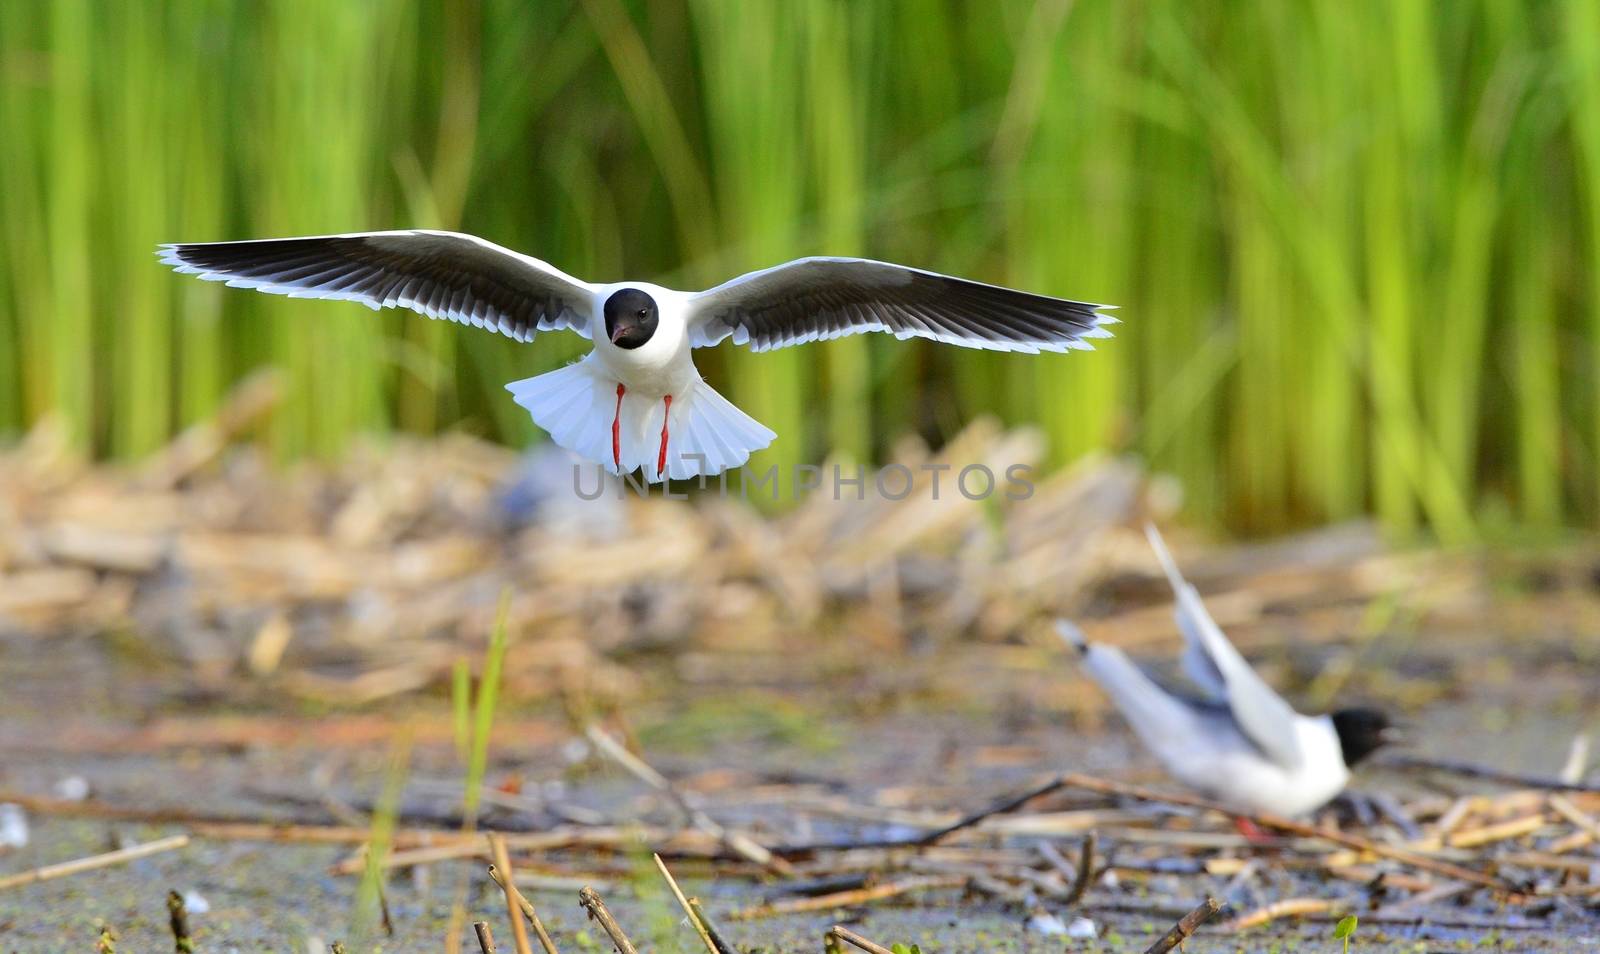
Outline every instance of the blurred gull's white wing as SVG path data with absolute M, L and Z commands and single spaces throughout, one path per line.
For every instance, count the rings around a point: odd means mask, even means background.
M 182 243 L 163 245 L 158 252 L 163 262 L 200 278 L 292 297 L 357 301 L 371 308 L 403 307 L 424 315 L 488 329 L 526 343 L 539 331 L 568 328 L 590 338 L 589 315 L 594 288 L 544 262 L 466 234 L 425 230 L 407 230 L 215 243 Z
M 1081 665 L 1112 700 L 1144 744 L 1161 760 L 1170 773 L 1187 783 L 1205 789 L 1212 789 L 1219 758 L 1232 752 L 1260 759 L 1259 747 L 1241 730 L 1229 708 L 1191 700 L 1170 692 L 1115 646 L 1088 643 L 1079 628 L 1065 620 L 1057 620 L 1054 627 L 1066 643 L 1078 651 Z
M 1093 349 L 1087 339 L 1111 337 L 1105 326 L 1117 320 L 1101 312 L 1106 306 L 1042 296 L 894 264 L 855 258 L 811 257 L 750 273 L 690 297 L 689 318 L 693 345 L 712 346 L 727 338 L 758 351 L 870 331 L 890 332 L 900 339 L 919 337 L 979 349 L 1033 353 Z
M 1288 769 L 1300 766 L 1303 756 L 1295 728 L 1298 714 L 1261 679 L 1227 639 L 1203 605 L 1197 590 L 1182 577 L 1154 524 L 1146 524 L 1146 534 L 1161 563 L 1176 597 L 1175 617 L 1187 643 L 1182 662 L 1189 677 L 1217 701 L 1228 704 L 1241 730 L 1278 764 Z

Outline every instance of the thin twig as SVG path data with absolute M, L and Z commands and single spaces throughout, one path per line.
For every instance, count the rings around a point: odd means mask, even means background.
M 1406 899 L 1383 907 L 1364 916 L 1370 920 L 1379 915 L 1390 918 L 1412 915 L 1436 903 L 1451 899 L 1471 890 L 1471 886 L 1460 882 L 1444 882 L 1419 892 Z
M 865 938 L 841 926 L 836 925 L 828 931 L 828 936 L 842 940 L 870 954 L 894 954 L 891 950 Z
M 662 774 L 597 725 L 591 723 L 585 730 L 586 736 L 597 749 L 637 778 L 668 796 L 689 825 L 721 841 L 730 851 L 783 877 L 793 877 L 794 869 L 788 862 L 743 832 L 726 828 L 692 805 L 687 796 Z
M 1509 771 L 1469 762 L 1437 759 L 1407 754 L 1394 754 L 1385 757 L 1378 764 L 1383 767 L 1406 770 L 1442 772 L 1524 788 L 1593 793 L 1600 793 L 1600 784 L 1570 781 L 1561 778 Z
M 190 842 L 188 835 L 176 835 L 122 849 L 37 868 L 0 878 L 0 890 L 68 876 L 82 872 L 105 867 L 184 847 Z
M 735 911 L 728 916 L 735 920 L 746 920 L 813 911 L 824 911 L 893 897 L 911 892 L 963 886 L 970 880 L 964 875 L 956 876 L 933 876 L 914 878 L 853 890 L 760 905 Z
M 658 869 L 667 882 L 672 893 L 687 915 L 691 925 L 701 939 L 710 954 L 720 954 L 705 925 L 701 923 L 695 911 L 658 853 L 653 858 Z
M 1184 794 L 1158 792 L 1138 786 L 1073 773 L 1062 776 L 1062 781 L 1071 787 L 1154 802 L 1173 804 L 1213 811 L 1237 817 L 1246 817 L 1260 826 L 1272 828 L 1309 838 L 1320 839 L 1371 853 L 1452 878 L 1515 895 L 1522 895 L 1525 889 L 1487 874 L 1400 848 L 1332 829 L 1319 827 L 1270 814 L 1241 815 L 1225 806 L 1209 800 Z
M 488 871 L 491 878 L 504 890 L 509 889 L 515 898 L 523 914 L 533 927 L 545 954 L 560 954 L 533 905 L 512 883 L 507 881 L 494 866 L 490 864 Z
M 473 925 L 482 954 L 497 954 L 497 950 L 494 942 L 490 925 L 483 921 L 476 921 Z
M 1033 800 L 1056 791 L 1064 787 L 1066 783 L 1059 777 L 1044 784 L 1015 796 L 1010 797 L 989 807 L 964 817 L 954 823 L 921 836 L 910 843 L 919 846 L 930 846 L 935 844 L 954 833 L 977 825 L 992 816 L 1014 812 Z
M 488 837 L 496 868 L 503 876 L 501 883 L 513 929 L 513 941 L 517 954 L 532 954 L 518 901 L 519 895 L 514 886 L 514 874 L 504 840 L 501 836 L 491 833 Z
M 598 923 L 611 940 L 618 954 L 637 954 L 637 951 L 609 911 L 600 897 L 592 888 L 586 887 L 579 891 L 580 905 L 585 908 L 590 918 Z
M 1182 918 L 1162 937 L 1146 950 L 1145 954 L 1165 954 L 1188 939 L 1200 927 L 1221 911 L 1223 905 L 1214 898 L 1208 896 L 1202 903 Z
M 699 900 L 692 897 L 687 900 L 690 907 L 711 938 L 718 954 L 740 954 L 739 950 L 727 941 L 716 924 L 704 910 Z

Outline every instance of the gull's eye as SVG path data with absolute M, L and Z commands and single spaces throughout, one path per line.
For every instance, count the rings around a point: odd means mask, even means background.
M 637 313 L 640 318 L 648 317 L 648 308 L 641 308 Z

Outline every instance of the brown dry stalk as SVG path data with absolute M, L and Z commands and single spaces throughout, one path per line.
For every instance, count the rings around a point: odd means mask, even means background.
M 1572 824 L 1594 838 L 1600 838 L 1600 822 L 1580 809 L 1564 796 L 1558 795 L 1552 795 L 1548 801 L 1551 808 Z
M 508 913 L 512 923 L 514 945 L 517 954 L 532 954 L 518 901 L 519 895 L 514 886 L 514 874 L 504 840 L 500 835 L 490 834 L 488 838 L 492 855 L 495 861 L 495 866 L 502 875 L 501 884 L 507 905 Z
M 592 888 L 586 887 L 579 891 L 580 905 L 586 909 L 590 918 L 598 923 L 611 940 L 618 954 L 637 954 L 637 950 L 606 907 L 598 894 Z
M 1166 934 L 1147 949 L 1145 954 L 1166 954 L 1194 934 L 1196 930 L 1220 912 L 1223 905 L 1214 898 L 1208 896 L 1203 902 L 1178 921 Z
M 1525 816 L 1498 823 L 1475 828 L 1458 830 L 1446 839 L 1446 843 L 1452 848 L 1468 848 L 1477 847 L 1523 836 L 1538 830 L 1544 826 L 1546 818 L 1540 813 Z
M 476 839 L 455 841 L 457 842 L 387 853 L 379 863 L 379 867 L 384 870 L 427 864 L 467 857 L 487 857 L 482 845 Z M 337 862 L 328 869 L 330 875 L 350 875 L 364 872 L 367 864 L 366 853 L 362 852 Z
M 1269 814 L 1243 815 L 1213 801 L 1185 794 L 1158 792 L 1141 787 L 1079 774 L 1073 773 L 1062 776 L 1063 783 L 1069 786 L 1102 793 L 1214 811 L 1235 817 L 1244 817 L 1263 827 L 1273 828 L 1303 837 L 1320 839 L 1370 853 L 1449 877 L 1515 895 L 1522 895 L 1522 889 L 1485 873 L 1343 832 L 1316 826 Z
M 173 935 L 176 954 L 193 954 L 194 948 L 187 921 L 187 909 L 183 896 L 174 890 L 168 893 L 166 900 L 169 916 L 169 924 Z
M 177 835 L 109 852 L 36 868 L 5 877 L 0 879 L 0 890 L 68 876 L 82 872 L 105 867 L 184 847 L 189 843 L 188 835 Z
M 1238 931 L 1264 924 L 1279 918 L 1313 914 L 1321 914 L 1333 910 L 1338 903 L 1330 899 L 1316 898 L 1289 898 L 1270 903 L 1228 923 L 1224 927 L 1229 930 Z
M 964 875 L 950 875 L 913 878 L 863 888 L 751 907 L 732 912 L 729 917 L 735 920 L 748 920 L 797 913 L 825 910 L 885 899 L 912 892 L 964 886 L 970 880 Z
M 861 936 L 841 926 L 835 925 L 828 933 L 827 937 L 836 938 L 842 940 L 870 954 L 894 954 L 891 950 Z
M 1094 862 L 1097 840 L 1095 833 L 1091 830 L 1082 841 L 1076 875 L 1064 903 L 1069 906 L 1077 904 L 1082 898 L 1090 884 L 1093 874 Z
M 483 921 L 476 921 L 473 926 L 482 954 L 497 954 L 497 950 L 494 942 L 490 925 Z

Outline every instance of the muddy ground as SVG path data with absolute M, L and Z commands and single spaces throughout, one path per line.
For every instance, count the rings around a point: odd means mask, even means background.
M 927 830 L 911 822 L 977 809 L 1057 770 L 1159 784 L 1154 765 L 1059 652 L 1046 645 L 915 645 L 896 655 L 851 646 L 844 634 L 824 638 L 825 664 L 811 651 L 708 659 L 648 650 L 621 660 L 639 679 L 635 693 L 603 716 L 719 823 L 742 825 L 767 843 L 890 837 Z M 196 686 L 181 667 L 131 653 L 116 635 L 7 636 L 0 644 L 0 790 L 36 796 L 75 795 L 81 779 L 95 804 L 243 818 L 365 824 L 402 726 L 414 739 L 401 825 L 447 824 L 462 777 L 445 686 L 363 707 L 319 706 L 277 695 L 268 681 L 227 693 Z M 463 889 L 468 917 L 492 922 L 504 951 L 512 944 L 504 902 L 476 860 L 448 861 L 394 874 L 386 890 L 395 934 L 388 936 L 355 903 L 359 878 L 328 873 L 350 847 L 195 838 L 186 849 L 0 893 L 0 950 L 90 951 L 102 923 L 115 927 L 118 951 L 170 950 L 165 895 L 173 889 L 204 900 L 190 917 L 198 951 L 324 951 L 337 939 L 351 951 L 442 951 L 454 900 Z M 1287 649 L 1268 661 L 1273 680 L 1311 693 L 1316 673 L 1350 670 L 1336 697 L 1386 705 L 1404 715 L 1418 752 L 1551 775 L 1564 761 L 1575 734 L 1600 728 L 1600 630 L 1565 596 L 1545 614 L 1534 597 L 1518 617 L 1529 624 L 1516 636 L 1464 629 L 1381 634 L 1358 651 L 1342 641 L 1297 644 L 1294 619 L 1266 623 Z M 744 951 L 820 951 L 827 926 L 841 922 L 884 944 L 918 942 L 924 951 L 1140 951 L 1207 893 L 1227 899 L 1234 915 L 1285 897 L 1333 898 L 1358 915 L 1381 902 L 1361 885 L 1292 871 L 1269 851 L 1249 878 L 1190 872 L 1203 859 L 1254 851 L 1245 845 L 1173 853 L 1171 873 L 1151 869 L 1149 846 L 1121 844 L 1115 831 L 1100 832 L 1100 851 L 1112 866 L 1069 911 L 1044 899 L 1043 910 L 1094 921 L 1094 940 L 1047 936 L 1027 927 L 1030 905 L 955 887 L 829 911 L 742 922 L 730 913 L 781 893 L 771 879 L 748 877 L 749 866 L 680 859 L 673 866 Z M 571 699 L 521 693 L 500 706 L 487 782 L 543 801 L 545 811 L 491 811 L 484 824 L 518 830 L 555 824 L 551 810 L 588 821 L 675 823 L 673 803 L 597 756 L 575 730 Z M 1600 950 L 1600 904 L 1516 905 L 1473 893 L 1429 909 L 1431 923 L 1360 926 L 1354 951 Z M 640 849 L 622 852 L 559 852 L 535 859 L 546 875 L 573 880 L 528 890 L 564 951 L 610 949 L 575 901 L 578 881 L 596 882 L 643 950 L 696 950 Z M 0 852 L 0 875 L 187 830 L 184 826 L 32 813 L 28 846 Z M 1329 920 L 1285 920 L 1240 934 L 1208 929 L 1188 942 L 1187 951 L 1338 950 Z M 1484 782 L 1430 778 L 1377 766 L 1359 776 L 1359 789 L 1400 795 L 1503 790 Z M 1089 804 L 1070 794 L 1029 806 L 1034 811 Z M 1054 840 L 1071 856 L 1081 836 L 1067 832 Z M 460 950 L 478 950 L 464 924 Z M 1118 856 L 1142 861 L 1124 871 Z

